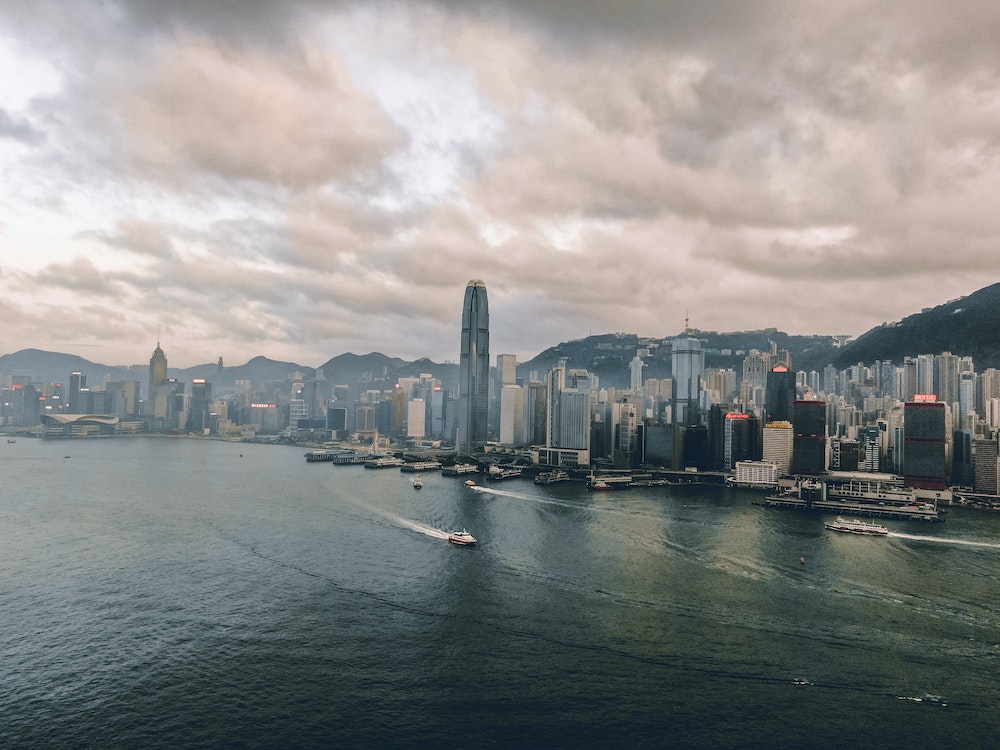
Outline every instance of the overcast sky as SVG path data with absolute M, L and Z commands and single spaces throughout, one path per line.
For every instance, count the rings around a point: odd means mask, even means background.
M 159 339 L 173 367 L 215 361 L 238 365 L 259 354 L 314 367 L 345 351 L 457 360 L 462 299 L 470 278 L 486 282 L 491 311 L 491 352 L 529 358 L 560 341 L 614 331 L 669 337 L 685 327 L 722 331 L 775 327 L 792 334 L 851 334 L 993 284 L 1000 230 L 1000 5 L 992 0 L 880 2 L 613 2 L 598 0 L 468 3 L 209 1 L 49 2 L 2 2 L 0 38 L 0 354 L 31 347 L 71 353 L 107 364 L 145 362 Z

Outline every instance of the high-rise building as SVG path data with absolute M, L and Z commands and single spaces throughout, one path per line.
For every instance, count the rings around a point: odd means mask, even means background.
M 456 425 L 456 446 L 459 453 L 469 453 L 482 448 L 487 441 L 489 397 L 489 317 L 486 284 L 480 280 L 470 280 L 466 288 L 463 304 L 459 370 L 459 394 Z
M 631 361 L 629 365 L 630 375 L 630 386 L 631 390 L 638 393 L 642 388 L 642 370 L 645 364 L 638 353 Z
M 826 471 L 826 403 L 818 400 L 795 400 L 793 404 L 792 424 L 794 433 L 791 472 L 795 474 L 820 474 Z
M 150 360 L 149 368 L 150 378 L 150 384 L 148 396 L 152 400 L 156 391 L 156 387 L 166 381 L 168 369 L 167 366 L 167 359 L 158 341 Z
M 559 397 L 565 388 L 566 378 L 566 359 L 561 359 L 556 366 L 548 373 L 546 383 L 546 431 L 545 443 L 546 447 L 560 447 L 560 437 L 559 433 L 560 423 L 559 413 L 561 402 Z
M 202 432 L 211 426 L 209 415 L 211 408 L 211 384 L 204 378 L 192 378 L 191 397 L 188 412 L 186 427 L 187 431 Z
M 947 483 L 946 450 L 946 405 L 931 394 L 916 394 L 915 401 L 904 404 L 902 473 L 907 486 L 932 489 L 943 489 Z
M 793 410 L 796 396 L 795 373 L 782 363 L 774 367 L 768 374 L 767 378 L 764 409 L 765 413 L 765 423 L 779 421 L 793 421 Z
M 724 418 L 724 466 L 726 471 L 732 470 L 737 462 L 754 458 L 755 429 L 759 429 L 759 422 L 752 420 L 749 414 L 741 413 L 727 413 Z
M 704 368 L 704 352 L 701 341 L 691 336 L 686 328 L 684 333 L 674 339 L 672 343 L 672 380 L 673 384 L 672 423 L 694 426 L 701 424 L 701 379 Z
M 148 400 L 150 405 L 146 414 L 154 419 L 165 419 L 170 411 L 170 403 L 171 389 L 167 386 L 168 376 L 167 359 L 158 341 L 150 360 L 149 369 L 150 378 Z
M 793 428 L 791 423 L 787 421 L 767 423 L 763 429 L 763 461 L 775 464 L 778 468 L 778 476 L 784 476 L 790 474 L 793 448 Z
M 70 413 L 79 414 L 87 411 L 82 394 L 86 389 L 86 375 L 79 372 L 73 372 L 70 377 L 68 399 L 68 409 Z
M 975 439 L 973 453 L 974 467 L 974 491 L 978 493 L 996 495 L 1000 486 L 998 482 L 998 455 L 999 457 L 997 436 L 995 434 L 989 438 Z

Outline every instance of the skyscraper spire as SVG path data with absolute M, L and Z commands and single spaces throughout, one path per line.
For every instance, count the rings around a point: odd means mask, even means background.
M 487 430 L 489 387 L 489 318 L 487 294 L 485 284 L 482 280 L 470 280 L 466 288 L 463 306 L 462 321 L 458 412 L 456 416 L 456 448 L 459 453 L 469 453 L 483 448 L 487 440 Z

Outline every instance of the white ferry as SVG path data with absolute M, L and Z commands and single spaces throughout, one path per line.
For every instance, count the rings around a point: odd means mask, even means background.
M 838 516 L 835 522 L 826 522 L 825 527 L 830 530 L 856 534 L 886 536 L 889 532 L 888 528 L 880 524 L 865 521 L 858 519 L 845 519 Z
M 539 484 L 550 484 L 569 480 L 569 474 L 564 470 L 556 469 L 545 472 L 540 472 L 534 479 L 534 483 Z
M 470 533 L 463 529 L 462 531 L 456 531 L 449 534 L 448 541 L 459 546 L 471 546 L 477 544 L 477 539 L 473 537 Z

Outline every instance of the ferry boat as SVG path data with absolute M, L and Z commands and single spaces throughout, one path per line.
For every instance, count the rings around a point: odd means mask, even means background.
M 396 457 L 384 456 L 385 457 L 376 458 L 365 462 L 365 468 L 374 469 L 396 468 L 402 466 L 405 462 L 401 459 Z
M 466 474 L 471 474 L 478 473 L 479 469 L 476 464 L 464 463 L 457 463 L 451 466 L 445 467 L 442 470 L 442 474 L 446 476 L 458 476 Z
M 417 461 L 419 462 L 403 463 L 400 467 L 401 472 L 410 472 L 429 471 L 441 469 L 442 465 L 440 462 L 434 461 Z
M 449 534 L 448 541 L 459 546 L 471 546 L 477 544 L 477 539 L 473 537 L 470 533 L 464 529 L 461 531 L 456 531 Z
M 421 477 L 417 476 L 412 481 L 412 485 L 414 489 L 419 490 L 423 488 L 423 483 Z
M 545 472 L 540 472 L 534 479 L 534 483 L 539 484 L 548 484 L 565 481 L 569 480 L 569 474 L 565 470 L 558 469 Z
M 835 522 L 826 522 L 825 527 L 830 530 L 856 534 L 886 536 L 889 532 L 888 528 L 880 524 L 865 521 L 858 519 L 845 519 L 838 516 Z
M 492 480 L 501 480 L 519 477 L 522 475 L 522 468 L 508 466 L 503 467 L 493 464 L 491 464 L 485 477 Z

